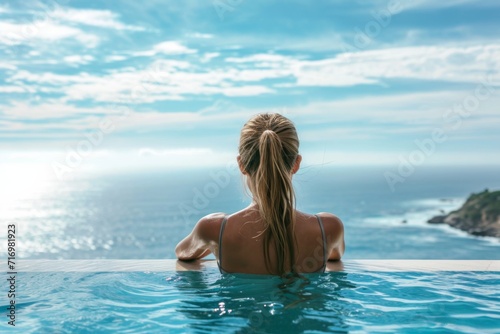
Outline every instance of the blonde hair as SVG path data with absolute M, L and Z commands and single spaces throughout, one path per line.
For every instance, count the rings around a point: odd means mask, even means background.
M 263 247 L 267 270 L 273 274 L 276 270 L 271 269 L 270 247 L 273 240 L 277 263 L 277 272 L 282 275 L 286 273 L 288 266 L 293 273 L 295 260 L 296 246 L 294 229 L 295 215 L 295 195 L 292 184 L 292 170 L 298 156 L 299 142 L 295 126 L 288 118 L 276 113 L 267 113 L 254 116 L 242 128 L 239 146 L 240 164 L 243 170 L 248 174 L 250 190 L 257 205 L 265 227 L 262 233 L 264 237 Z

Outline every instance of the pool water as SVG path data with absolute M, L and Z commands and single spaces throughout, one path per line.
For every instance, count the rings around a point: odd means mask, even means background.
M 311 333 L 327 332 L 334 333 L 386 332 L 411 333 L 500 333 L 500 272 L 365 272 L 361 271 L 314 274 L 288 280 L 267 276 L 234 274 L 222 275 L 214 268 L 201 271 L 150 272 L 18 272 L 18 288 L 16 328 L 24 333 L 130 333 L 134 332 L 161 333 L 294 333 L 298 332 Z M 5 319 L 0 325 L 0 332 L 8 328 Z

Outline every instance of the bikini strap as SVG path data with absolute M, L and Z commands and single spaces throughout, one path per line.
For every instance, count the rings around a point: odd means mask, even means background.
M 323 243 L 323 251 L 324 259 L 323 263 L 322 272 L 324 272 L 326 268 L 327 260 L 327 246 L 326 237 L 322 220 L 320 216 L 316 214 L 316 215 L 321 231 Z
M 221 223 L 220 231 L 219 236 L 218 254 L 218 256 L 219 254 L 217 263 L 221 272 L 223 271 L 221 266 L 222 252 L 222 240 L 223 234 L 225 227 L 227 221 L 228 215 L 225 215 Z

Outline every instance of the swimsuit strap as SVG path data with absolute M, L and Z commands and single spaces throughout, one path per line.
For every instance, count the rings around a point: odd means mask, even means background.
M 227 220 L 228 217 L 229 216 L 225 215 L 222 221 L 220 229 L 219 237 L 218 256 L 219 254 L 217 263 L 220 271 L 222 273 L 224 273 L 224 269 L 223 271 L 221 264 L 222 254 L 222 240 L 223 234 Z
M 320 216 L 319 215 L 315 215 L 318 221 L 321 231 L 323 243 L 323 253 L 324 257 L 323 266 L 321 271 L 324 272 L 326 268 L 327 260 L 327 246 L 326 237 L 322 220 Z

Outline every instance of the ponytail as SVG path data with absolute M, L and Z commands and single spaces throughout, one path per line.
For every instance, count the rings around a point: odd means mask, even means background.
M 267 269 L 271 272 L 271 262 L 269 249 L 272 241 L 274 244 L 274 248 L 276 255 L 278 272 L 284 274 L 288 266 L 293 271 L 295 260 L 294 219 L 294 211 L 295 197 L 292 185 L 290 169 L 285 163 L 283 156 L 283 148 L 279 137 L 273 130 L 265 130 L 262 134 L 259 142 L 260 162 L 255 177 L 255 195 L 262 218 L 265 222 L 266 228 L 264 232 L 264 253 Z
M 242 128 L 239 147 L 240 163 L 242 168 L 248 176 L 250 189 L 264 225 L 264 229 L 261 234 L 263 238 L 263 247 L 266 267 L 269 272 L 284 275 L 289 270 L 293 272 L 296 258 L 296 245 L 294 229 L 295 219 L 295 196 L 292 184 L 292 170 L 298 156 L 299 143 L 295 127 L 291 121 L 282 115 L 276 114 L 258 114 L 248 121 Z M 271 249 L 274 248 L 277 267 L 272 268 Z

